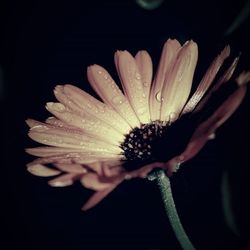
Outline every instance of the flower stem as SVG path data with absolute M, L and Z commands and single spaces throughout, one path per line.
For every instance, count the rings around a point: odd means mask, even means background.
M 173 230 L 181 246 L 184 250 L 195 250 L 195 249 L 184 230 L 184 229 L 181 223 L 178 215 L 176 209 L 172 194 L 170 182 L 169 178 L 166 176 L 163 170 L 158 170 L 158 169 L 152 172 L 148 177 L 149 180 L 156 180 L 161 193 L 162 198 L 164 205 L 165 210 Z

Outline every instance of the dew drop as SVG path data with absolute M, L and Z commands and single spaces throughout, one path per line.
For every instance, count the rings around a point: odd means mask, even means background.
M 163 100 L 163 98 L 161 96 L 161 91 L 158 91 L 155 96 L 155 97 L 158 102 L 162 102 Z
M 139 80 L 141 79 L 141 75 L 138 73 L 136 73 L 135 77 L 138 81 Z
M 124 97 L 119 95 L 118 95 L 114 97 L 113 96 L 112 102 L 117 105 L 118 104 L 122 104 L 124 101 Z
M 145 98 L 146 96 L 145 92 L 144 94 L 143 92 L 142 97 Z
M 104 79 L 107 80 L 108 80 L 109 77 L 106 75 L 104 75 Z
M 100 107 L 99 110 L 101 113 L 105 113 L 105 112 L 104 108 Z
M 102 71 L 100 70 L 98 70 L 98 74 L 102 74 Z
M 143 86 L 146 87 L 150 86 L 149 85 L 149 83 L 147 82 L 143 82 Z
M 142 115 L 146 112 L 146 108 L 144 107 L 142 107 L 137 110 L 138 115 Z

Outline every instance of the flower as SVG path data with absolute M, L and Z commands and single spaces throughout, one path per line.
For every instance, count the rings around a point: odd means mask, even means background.
M 218 56 L 214 59 L 201 80 L 195 92 L 189 97 L 191 90 L 194 73 L 198 58 L 198 48 L 196 43 L 188 40 L 182 47 L 178 41 L 169 39 L 164 46 L 156 75 L 152 81 L 152 61 L 147 51 L 139 51 L 134 58 L 128 51 L 117 51 L 114 56 L 115 64 L 121 83 L 123 92 L 118 86 L 106 70 L 97 64 L 88 67 L 87 74 L 89 82 L 102 101 L 98 100 L 84 91 L 72 85 L 56 86 L 54 93 L 58 101 L 47 103 L 46 108 L 53 115 L 44 122 L 28 119 L 26 123 L 30 126 L 29 137 L 45 146 L 27 149 L 28 154 L 40 157 L 27 165 L 28 171 L 37 176 L 57 176 L 49 181 L 49 185 L 58 187 L 71 185 L 78 180 L 87 188 L 96 191 L 83 207 L 84 210 L 91 208 L 99 202 L 124 180 L 136 177 L 145 177 L 155 168 L 163 168 L 170 177 L 177 169 L 180 164 L 194 157 L 209 140 L 214 137 L 216 129 L 224 123 L 238 107 L 243 99 L 246 92 L 246 84 L 250 79 L 250 72 L 243 72 L 236 78 L 232 76 L 240 57 L 235 58 L 227 70 L 217 79 L 216 76 L 224 61 L 230 55 L 230 49 L 227 45 Z

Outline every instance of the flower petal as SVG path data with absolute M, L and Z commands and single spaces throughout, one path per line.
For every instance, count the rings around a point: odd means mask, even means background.
M 214 114 L 199 126 L 198 127 L 191 138 L 189 143 L 187 147 L 183 153 L 181 154 L 184 158 L 185 161 L 191 158 L 195 155 L 196 155 L 209 139 L 210 135 L 214 133 L 216 129 L 222 125 L 235 111 L 238 107 L 242 101 L 246 93 L 246 86 L 238 88 L 230 97 L 229 95 L 228 99 L 214 112 Z
M 149 103 L 149 98 L 151 86 L 153 71 L 153 67 L 151 58 L 147 51 L 140 51 L 136 54 L 135 59 L 136 63 L 141 76 L 141 79 L 143 87 L 146 97 L 145 97 L 148 101 Z
M 32 155 L 40 157 L 49 157 L 56 156 L 64 154 L 73 153 L 78 153 L 81 155 L 85 155 L 94 153 L 94 155 L 100 155 L 102 158 L 104 156 L 112 158 L 110 157 L 116 158 L 120 156 L 116 154 L 106 153 L 105 154 L 97 150 L 98 151 L 92 151 L 90 150 L 85 152 L 80 148 L 73 148 L 53 147 L 48 147 L 44 146 L 46 147 L 42 147 L 28 148 L 27 147 L 26 152 Z
M 236 81 L 238 85 L 239 86 L 243 86 L 247 84 L 248 82 L 249 84 L 250 78 L 250 71 L 243 71 L 236 79 Z
M 78 174 L 74 173 L 66 173 L 68 174 L 64 174 L 58 177 L 53 179 L 48 182 L 49 185 L 55 187 L 64 187 L 72 185 L 77 177 L 78 176 L 79 176 Z
M 163 99 L 161 107 L 161 121 L 172 121 L 176 120 L 184 105 L 185 104 L 190 92 L 194 73 L 198 57 L 198 49 L 197 44 L 192 41 L 187 42 L 179 51 L 174 65 L 172 69 L 164 83 L 162 94 Z
M 128 51 L 117 51 L 115 54 L 117 70 L 121 81 L 124 92 L 141 123 L 148 123 L 150 120 L 149 104 L 145 94 L 143 84 L 141 78 L 142 78 L 138 68 L 135 60 L 132 56 Z
M 234 72 L 239 60 L 239 57 L 236 57 L 232 63 L 229 67 L 220 78 L 216 84 L 212 87 L 198 104 L 198 105 L 195 106 L 194 112 L 196 113 L 202 110 L 203 108 L 207 103 L 215 91 L 217 91 L 224 83 L 227 84 L 227 83 L 230 79 L 233 73 Z
M 59 128 L 55 128 L 49 125 L 42 123 L 38 123 L 41 125 L 37 125 L 31 128 L 28 135 L 35 141 L 39 142 L 43 144 L 52 146 L 68 148 L 77 149 L 81 149 L 81 152 L 88 152 L 92 151 L 97 152 L 101 152 L 115 154 L 119 154 L 123 151 L 119 147 L 96 139 L 82 133 L 75 131 Z
M 88 170 L 82 165 L 80 164 L 68 164 L 58 163 L 54 165 L 57 166 L 55 167 L 61 171 L 71 173 L 78 174 L 82 174 L 87 173 Z
M 62 172 L 61 171 L 47 167 L 41 164 L 27 164 L 27 169 L 31 174 L 42 177 L 48 177 L 58 175 Z
M 172 68 L 176 58 L 178 51 L 181 47 L 180 43 L 176 40 L 168 39 L 166 43 L 164 45 L 159 65 L 157 71 L 156 76 L 153 82 L 151 91 L 150 96 L 150 110 L 151 120 L 154 121 L 159 120 L 161 115 L 160 116 L 161 109 L 162 95 L 163 85 L 165 80 L 170 73 L 170 71 Z
M 83 176 L 82 177 L 80 181 L 81 181 L 82 185 L 86 187 L 87 188 L 92 189 L 97 191 L 98 190 L 103 190 L 110 187 L 114 182 L 114 179 L 108 178 L 103 178 L 98 175 L 94 173 L 88 173 Z
M 123 94 L 112 78 L 109 74 L 105 69 L 98 65 L 93 65 L 89 67 L 88 68 L 87 73 L 88 79 L 91 85 L 96 92 L 102 99 L 103 101 L 119 113 L 128 123 L 132 128 L 136 127 L 140 125 L 140 123 L 135 113 L 129 103 L 127 99 Z
M 230 54 L 230 47 L 226 46 L 223 50 L 214 60 L 206 72 L 198 86 L 198 87 L 195 92 L 189 100 L 185 106 L 182 112 L 182 114 L 192 112 L 195 107 L 204 95 L 210 86 L 224 61 Z
M 89 115 L 101 120 L 108 124 L 121 133 L 124 134 L 128 133 L 131 128 L 127 122 L 115 111 L 105 104 L 101 102 L 84 91 L 72 85 L 66 85 L 62 86 L 57 86 L 55 89 L 55 95 L 59 101 L 72 110 L 76 113 L 84 117 L 88 114 Z
M 80 129 L 86 133 L 86 134 L 95 137 L 93 138 L 98 138 L 112 144 L 120 145 L 120 143 L 124 140 L 124 136 L 120 133 L 107 124 L 105 124 L 98 119 L 95 118 L 90 116 L 82 117 L 72 112 L 62 104 L 61 103 L 57 103 L 49 102 L 46 106 L 49 112 L 50 112 L 64 122 L 72 126 L 74 126 Z M 102 133 L 99 132 L 102 131 Z
M 82 132 L 82 130 L 74 126 L 70 126 L 70 125 L 60 120 L 55 117 L 48 117 L 45 122 L 48 124 L 53 125 L 55 127 L 57 127 L 67 129 L 76 130 Z
M 82 210 L 85 211 L 91 208 L 92 208 L 100 202 L 111 192 L 123 181 L 121 179 L 121 181 L 111 185 L 107 188 L 103 190 L 95 192 L 85 204 L 83 205 Z

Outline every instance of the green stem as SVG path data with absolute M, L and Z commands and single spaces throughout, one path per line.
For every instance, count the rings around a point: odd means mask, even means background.
M 149 175 L 148 179 L 151 180 L 156 180 L 159 187 L 164 205 L 165 210 L 173 230 L 181 246 L 184 250 L 193 250 L 195 249 L 184 230 L 184 229 L 181 223 L 178 215 L 176 209 L 172 194 L 170 182 L 169 178 L 166 176 L 163 170 L 155 170 L 154 172 Z

